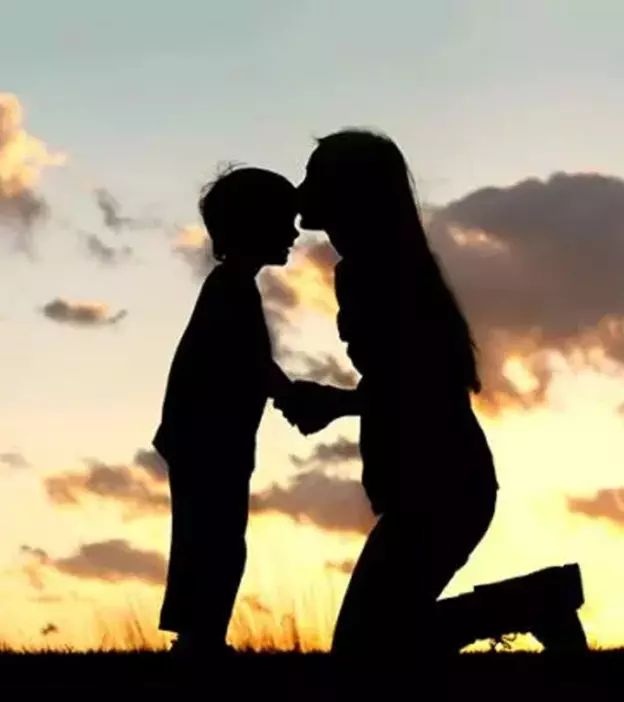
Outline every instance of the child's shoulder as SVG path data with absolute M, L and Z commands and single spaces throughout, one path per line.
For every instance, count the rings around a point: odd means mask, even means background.
M 207 275 L 202 284 L 196 300 L 195 309 L 207 310 L 217 307 L 221 307 L 226 303 L 229 296 L 227 292 L 227 285 L 218 265 Z
M 254 282 L 243 281 L 229 270 L 227 266 L 220 264 L 210 272 L 204 281 L 198 299 L 205 304 L 226 304 L 231 307 L 240 304 L 247 305 L 259 294 Z
M 224 293 L 232 287 L 232 281 L 227 269 L 223 264 L 215 266 L 206 277 L 202 285 L 200 295 L 219 295 Z

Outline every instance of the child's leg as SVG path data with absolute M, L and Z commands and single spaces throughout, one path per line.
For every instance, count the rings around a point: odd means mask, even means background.
M 180 633 L 189 629 L 192 618 L 191 605 L 192 583 L 191 574 L 193 547 L 193 534 L 190 503 L 192 492 L 185 477 L 191 467 L 183 461 L 169 463 L 169 476 L 171 500 L 171 536 L 167 579 L 163 603 L 160 615 L 160 629 Z
M 199 516 L 200 523 L 197 533 L 203 532 L 201 542 L 197 547 L 197 571 L 199 590 L 195 597 L 196 607 L 193 628 L 209 647 L 219 648 L 224 645 L 234 604 L 244 572 L 247 554 L 245 536 L 248 519 L 249 485 L 245 478 L 224 485 L 218 484 L 213 504 L 202 504 L 203 514 Z
M 249 479 L 244 475 L 232 478 L 207 472 L 206 466 L 186 465 L 170 471 L 172 502 L 172 544 L 166 594 L 161 614 L 161 628 L 191 636 L 197 645 L 218 649 L 224 646 L 229 621 L 245 566 L 246 555 L 245 534 L 248 517 Z

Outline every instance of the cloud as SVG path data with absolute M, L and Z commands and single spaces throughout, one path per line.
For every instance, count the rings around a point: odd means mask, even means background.
M 368 533 L 374 521 L 370 506 L 359 481 L 326 475 L 322 472 L 314 470 L 297 475 L 286 487 L 274 484 L 266 490 L 252 495 L 250 501 L 250 509 L 252 513 L 278 512 L 289 516 L 298 521 L 311 523 L 329 531 L 339 531 Z
M 566 500 L 569 511 L 587 516 L 593 518 L 601 518 L 609 520 L 617 524 L 624 526 L 624 488 L 611 488 L 599 490 L 592 497 L 570 497 Z
M 608 356 L 620 362 L 624 361 L 624 287 L 621 283 L 621 272 L 624 266 L 624 238 L 621 231 L 624 218 L 624 180 L 594 173 L 557 173 L 545 180 L 530 178 L 505 188 L 482 188 L 429 213 L 428 232 L 471 323 L 480 346 L 486 396 L 494 402 L 497 396 L 530 404 L 540 401 L 552 375 L 552 364 L 546 351 L 551 350 L 568 355 L 575 349 L 602 348 Z M 519 386 L 504 365 L 512 357 L 521 360 L 525 371 Z
M 8 452 L 0 453 L 0 462 L 11 468 L 19 469 L 26 468 L 30 467 L 30 464 L 22 454 L 18 452 L 10 451 L 12 452 Z
M 354 460 L 360 460 L 359 444 L 340 435 L 338 439 L 331 443 L 320 443 L 316 445 L 312 453 L 307 458 L 302 458 L 291 454 L 290 458 L 294 465 L 300 468 L 309 466 L 315 464 L 326 465 L 346 462 Z
M 283 332 L 290 325 L 289 314 L 297 305 L 297 296 L 292 288 L 274 268 L 266 268 L 261 271 L 258 281 L 258 286 L 261 294 L 263 310 L 271 340 L 274 356 L 279 359 L 284 359 L 290 353 L 284 345 L 283 338 Z
M 70 302 L 57 297 L 43 307 L 42 312 L 46 317 L 56 322 L 85 327 L 112 325 L 117 323 L 127 315 L 127 310 L 121 310 L 113 315 L 110 314 L 107 305 L 103 303 L 91 302 Z
M 113 247 L 106 244 L 96 235 L 92 234 L 86 234 L 84 238 L 87 252 L 96 260 L 105 265 L 114 265 L 126 260 L 132 255 L 133 251 L 131 247 L 126 246 L 119 248 Z
M 265 307 L 271 311 L 281 311 L 294 308 L 298 302 L 298 298 L 296 292 L 290 284 L 281 276 L 277 272 L 274 268 L 267 268 L 262 271 L 259 281 L 259 288 L 262 295 Z
M 96 204 L 102 215 L 104 225 L 118 235 L 123 229 L 146 229 L 157 226 L 161 223 L 156 219 L 132 217 L 121 214 L 121 206 L 118 200 L 105 188 L 95 188 L 94 193 Z
M 278 268 L 268 268 L 263 271 L 259 279 L 265 309 L 285 323 L 288 323 L 297 309 L 308 309 L 327 314 L 335 314 L 337 308 L 334 291 L 334 267 L 339 258 L 334 248 L 326 241 L 309 241 L 299 244 L 293 249 L 287 266 Z
M 205 229 L 198 225 L 187 225 L 177 231 L 175 239 L 172 246 L 172 251 L 189 265 L 195 275 L 201 278 L 205 278 L 213 268 L 216 262 L 213 258 L 208 238 Z
M 133 579 L 152 584 L 160 584 L 164 582 L 166 570 L 166 562 L 163 556 L 158 552 L 138 549 L 130 545 L 127 541 L 119 539 L 86 544 L 81 546 L 77 553 L 69 557 L 54 560 L 50 563 L 57 571 L 80 578 L 96 579 L 111 582 L 116 582 Z
M 168 478 L 168 470 L 166 462 L 162 458 L 156 451 L 151 450 L 139 449 L 135 455 L 134 459 L 134 463 L 142 468 L 149 474 L 151 478 L 158 482 L 166 481 Z
M 122 539 L 112 539 L 105 541 L 88 543 L 81 546 L 73 555 L 63 558 L 52 558 L 45 550 L 22 546 L 21 550 L 31 561 L 29 565 L 31 572 L 35 572 L 34 568 L 38 568 L 38 583 L 42 582 L 41 569 L 46 568 L 79 578 L 100 580 L 108 582 L 116 582 L 128 580 L 137 580 L 152 584 L 162 584 L 165 580 L 166 562 L 163 556 L 158 552 L 138 549 Z
M 24 553 L 31 556 L 35 559 L 41 562 L 47 562 L 49 558 L 47 553 L 44 549 L 38 548 L 34 548 L 27 545 L 23 545 L 20 550 Z
M 24 564 L 23 569 L 31 587 L 39 592 L 45 590 L 45 583 L 42 574 L 42 566 L 47 565 L 50 559 L 46 551 L 40 548 L 35 548 L 25 545 L 20 549 L 22 553 L 28 557 L 28 561 Z
M 0 227 L 12 234 L 17 244 L 24 250 L 30 250 L 32 229 L 36 222 L 45 218 L 48 212 L 48 207 L 44 199 L 34 191 L 43 170 L 50 166 L 58 166 L 64 163 L 66 158 L 63 154 L 51 152 L 43 142 L 27 133 L 23 127 L 23 111 L 21 103 L 15 95 L 8 93 L 0 93 Z
M 50 500 L 59 506 L 77 506 L 87 497 L 110 500 L 124 506 L 127 519 L 158 513 L 167 513 L 169 509 L 169 495 L 155 488 L 143 479 L 143 470 L 139 473 L 133 468 L 123 465 L 109 465 L 99 461 L 88 460 L 86 472 L 71 472 L 45 477 L 44 486 Z
M 291 255 L 288 266 L 281 268 L 266 268 L 259 277 L 259 285 L 263 298 L 264 311 L 271 328 L 274 352 L 277 358 L 295 369 L 297 377 L 321 383 L 347 388 L 356 387 L 359 375 L 351 368 L 345 367 L 334 355 L 326 354 L 316 357 L 305 352 L 292 350 L 284 341 L 290 329 L 296 328 L 299 322 L 298 315 L 306 310 L 334 317 L 337 311 L 337 305 L 334 289 L 334 268 L 340 257 L 328 241 L 309 240 L 297 245 Z
M 358 374 L 351 368 L 345 368 L 341 364 L 333 355 L 326 354 L 319 358 L 314 357 L 304 352 L 288 352 L 285 355 L 303 365 L 300 377 L 312 381 L 350 389 L 356 387 L 358 382 Z
M 349 575 L 352 573 L 355 567 L 355 561 L 348 559 L 343 561 L 338 562 L 330 561 L 326 561 L 325 566 L 327 570 L 334 571 L 344 574 Z
M 336 251 L 329 241 L 317 241 L 303 246 L 303 253 L 308 262 L 314 266 L 321 274 L 328 286 L 333 285 L 334 277 L 334 269 L 340 258 Z
M 106 188 L 96 188 L 94 194 L 97 205 L 101 212 L 103 217 L 104 225 L 118 233 L 123 228 L 131 225 L 133 221 L 130 217 L 121 216 L 120 211 L 120 204 Z

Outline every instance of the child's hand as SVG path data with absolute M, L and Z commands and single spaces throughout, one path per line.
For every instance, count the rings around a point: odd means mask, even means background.
M 327 405 L 328 396 L 325 387 L 312 382 L 302 381 L 295 381 L 287 392 L 275 397 L 274 402 L 275 406 L 280 409 L 285 417 L 291 424 L 296 426 L 302 434 L 306 435 L 317 432 L 326 427 L 328 423 L 334 419 L 334 415 Z

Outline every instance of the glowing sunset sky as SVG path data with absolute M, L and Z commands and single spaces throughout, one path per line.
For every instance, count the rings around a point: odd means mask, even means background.
M 502 491 L 492 530 L 447 593 L 556 563 L 581 562 L 588 600 L 581 616 L 595 645 L 624 645 L 624 172 L 622 4 L 608 0 L 379 2 L 313 0 L 150 3 L 82 3 L 60 0 L 54 3 L 15 2 L 2 12 L 0 134 L 0 640 L 13 645 L 127 646 L 138 640 L 164 644 L 156 629 L 168 543 L 167 485 L 162 466 L 150 450 L 171 356 L 210 264 L 196 210 L 198 190 L 222 162 L 237 161 L 272 168 L 299 182 L 315 136 L 347 125 L 378 126 L 398 141 L 412 166 L 429 234 L 476 332 L 486 389 L 477 405 L 495 455 Z M 249 534 L 250 560 L 230 635 L 236 644 L 326 647 L 350 568 L 372 520 L 358 484 L 357 421 L 341 420 L 313 438 L 302 438 L 269 405 L 261 429 Z M 260 281 L 279 359 L 290 373 L 348 385 L 356 380 L 335 330 L 331 250 L 321 236 L 302 236 L 286 270 L 266 270 Z

